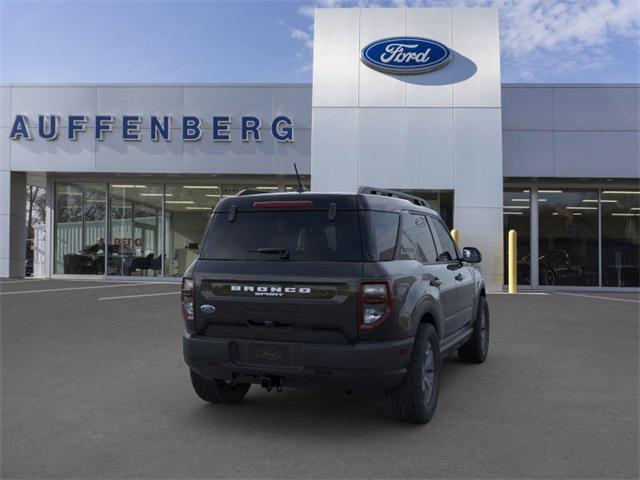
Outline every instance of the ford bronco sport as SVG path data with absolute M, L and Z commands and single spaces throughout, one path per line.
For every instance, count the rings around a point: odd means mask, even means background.
M 188 268 L 182 282 L 181 304 L 186 326 L 182 345 L 196 395 L 208 402 L 231 403 L 242 401 L 252 383 L 279 390 L 285 386 L 334 388 L 342 391 L 384 392 L 393 417 L 404 422 L 427 423 L 433 416 L 437 403 L 442 356 L 456 351 L 461 361 L 479 363 L 485 361 L 489 340 L 489 314 L 482 275 L 472 264 L 482 261 L 476 248 L 464 248 L 461 255 L 441 218 L 421 199 L 393 191 L 363 187 L 357 194 L 317 193 L 257 193 L 249 190 L 220 201 L 210 218 L 198 259 Z

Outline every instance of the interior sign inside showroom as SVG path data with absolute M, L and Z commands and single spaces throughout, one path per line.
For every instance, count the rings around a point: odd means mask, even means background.
M 150 116 L 148 127 L 151 141 L 172 141 L 172 116 Z M 294 122 L 287 116 L 282 115 L 276 117 L 270 122 L 269 129 L 271 137 L 279 142 L 294 142 Z M 242 142 L 262 142 L 262 122 L 257 116 L 240 116 L 239 132 Z M 38 115 L 36 132 L 40 138 L 50 141 L 58 139 L 61 125 L 61 117 L 56 115 Z M 142 141 L 143 117 L 138 115 L 122 115 L 121 120 L 121 138 L 125 141 Z M 230 115 L 213 116 L 211 120 L 211 139 L 215 142 L 231 142 L 233 137 Z M 183 116 L 181 123 L 181 137 L 183 141 L 197 141 L 201 139 L 205 130 L 201 118 L 196 116 Z M 15 140 L 23 139 L 30 140 L 35 137 L 29 116 L 16 114 L 10 133 L 10 139 Z M 89 124 L 89 117 L 85 115 L 68 115 L 66 119 L 67 138 L 73 141 L 77 140 L 79 135 L 87 131 Z M 115 135 L 114 128 L 116 117 L 112 115 L 98 115 L 94 117 L 95 139 L 101 142 L 108 135 Z

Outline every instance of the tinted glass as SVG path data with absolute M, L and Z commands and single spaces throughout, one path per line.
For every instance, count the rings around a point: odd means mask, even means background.
M 602 285 L 609 287 L 640 287 L 640 191 L 631 189 L 623 190 L 608 190 L 601 191 L 602 233 Z
M 598 214 L 597 191 L 572 189 L 540 188 L 538 192 L 539 210 L 539 285 L 559 285 L 598 286 Z
M 399 218 L 399 214 L 388 212 L 367 211 L 362 213 L 362 219 L 364 224 L 368 225 L 368 233 L 367 238 L 368 250 L 368 259 L 374 261 L 384 261 L 393 260 L 398 232 Z
M 432 222 L 434 233 L 438 239 L 440 244 L 439 261 L 448 261 L 457 259 L 458 257 L 454 242 L 451 237 L 449 232 L 443 223 L 439 220 L 434 218 Z
M 519 188 L 506 188 L 504 192 L 503 220 L 504 232 L 504 283 L 508 284 L 508 232 L 513 229 L 517 234 L 516 256 L 517 262 L 517 285 L 530 285 L 530 217 L 530 190 Z
M 227 213 L 215 214 L 209 229 L 202 254 L 203 259 L 234 260 L 274 260 L 281 261 L 282 251 L 286 250 L 290 261 L 300 260 L 311 261 L 361 261 L 363 258 L 358 214 L 354 211 L 339 211 L 334 221 L 329 221 L 327 211 L 274 211 L 272 212 L 239 212 L 234 222 L 230 222 Z M 271 249 L 271 252 L 259 252 L 258 249 Z
M 200 247 L 200 243 L 211 213 L 221 197 L 221 187 L 217 185 L 210 185 L 189 183 L 182 185 L 166 185 L 164 198 L 165 208 L 165 247 L 166 251 L 165 264 L 165 276 L 181 276 L 189 265 L 197 258 Z M 236 194 L 236 190 L 229 194 Z
M 400 242 L 400 251 L 399 258 L 405 260 L 416 260 L 425 263 L 431 263 L 435 261 L 436 257 L 436 251 L 434 242 L 425 216 L 410 214 L 404 218 Z
M 124 184 L 117 183 L 109 185 L 109 195 L 110 203 L 107 274 L 121 276 L 138 275 L 155 276 L 161 273 L 161 220 L 163 186 L 148 184 Z
M 106 184 L 71 184 L 57 183 L 55 189 L 56 202 L 55 207 L 55 255 L 54 272 L 72 274 L 104 274 L 104 250 L 106 199 Z

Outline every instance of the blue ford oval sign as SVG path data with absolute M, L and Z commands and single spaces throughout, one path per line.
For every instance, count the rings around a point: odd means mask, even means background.
M 399 74 L 416 74 L 429 72 L 444 66 L 451 60 L 451 52 L 447 47 L 439 42 L 419 37 L 393 37 L 375 41 L 364 47 L 361 52 L 361 61 L 373 69 L 386 73 Z

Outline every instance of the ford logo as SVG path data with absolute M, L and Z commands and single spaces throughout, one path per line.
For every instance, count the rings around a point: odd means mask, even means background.
M 451 59 L 451 52 L 446 46 L 436 41 L 418 37 L 393 37 L 375 41 L 364 47 L 361 52 L 361 61 L 371 68 L 385 73 L 398 74 L 417 74 L 429 72 L 442 67 L 449 63 Z
M 210 314 L 214 313 L 216 310 L 216 308 L 212 305 L 208 304 L 204 304 L 200 306 L 200 308 L 203 313 Z

